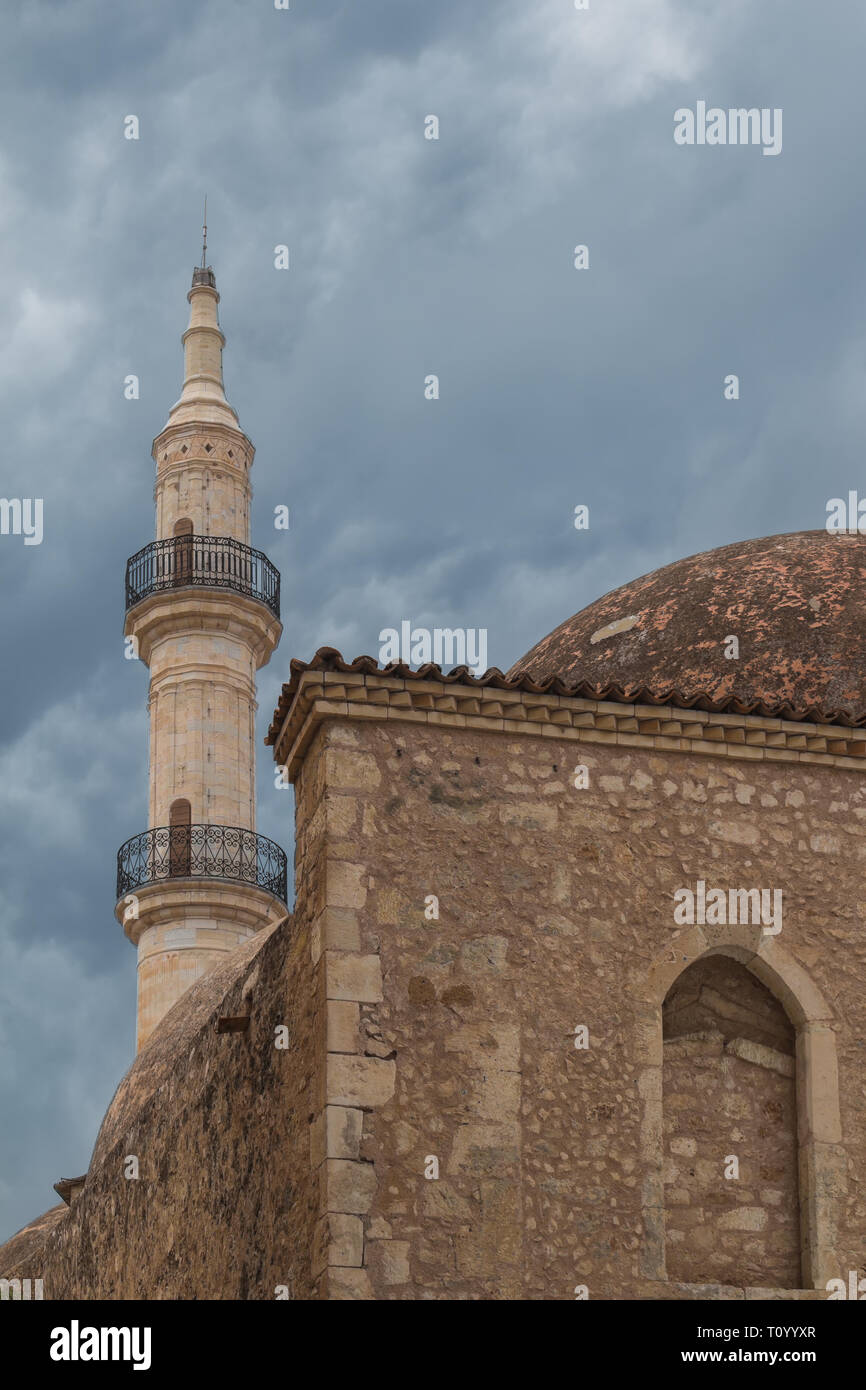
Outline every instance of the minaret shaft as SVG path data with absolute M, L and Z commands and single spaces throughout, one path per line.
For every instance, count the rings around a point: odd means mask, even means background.
M 205 456 L 160 466 L 155 492 L 157 539 L 172 539 L 185 522 L 189 522 L 195 535 L 229 537 L 248 544 L 250 539 L 249 521 L 251 490 L 247 474 L 223 465 L 218 459 L 211 460 L 204 450 L 209 442 L 213 450 L 219 447 L 215 433 L 212 429 L 206 437 L 201 433 L 185 441 L 189 450 Z M 172 443 L 178 453 L 181 446 L 176 439 L 165 444 Z M 232 452 L 241 452 L 240 446 Z
M 179 797 L 189 801 L 191 822 L 235 826 L 254 831 L 256 827 L 255 808 L 255 668 L 250 650 L 239 643 L 229 671 L 230 655 L 211 650 L 207 655 L 213 658 L 209 667 L 201 659 L 197 671 L 176 650 L 187 638 L 163 642 L 153 656 L 149 703 L 150 721 L 150 825 L 169 826 L 172 807 Z

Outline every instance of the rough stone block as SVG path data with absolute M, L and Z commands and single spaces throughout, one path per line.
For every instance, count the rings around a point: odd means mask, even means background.
M 367 895 L 366 879 L 369 872 L 365 865 L 329 858 L 326 867 L 325 903 L 329 907 L 358 910 L 365 906 Z
M 372 1109 L 385 1104 L 394 1094 L 396 1075 L 396 1065 L 394 1061 L 371 1057 L 338 1054 L 327 1057 L 327 1101 L 329 1105 L 350 1106 L 365 1109 Z
M 327 833 L 331 839 L 341 840 L 347 838 L 356 827 L 358 803 L 355 797 L 347 795 L 328 796 L 325 801 Z
M 822 1024 L 810 1024 L 800 1031 L 797 1041 L 797 1051 L 800 1079 L 799 1136 L 802 1143 L 809 1136 L 819 1143 L 838 1144 L 842 1138 L 835 1037 L 832 1029 Z
M 375 1298 L 367 1271 L 363 1269 L 330 1267 L 323 1278 L 322 1297 L 332 1301 L 367 1301 Z
M 480 1186 L 480 1214 L 469 1230 L 458 1235 L 455 1240 L 457 1267 L 463 1277 L 508 1281 L 508 1266 L 516 1268 L 520 1260 L 522 1240 L 522 1229 L 519 1192 L 517 1183 L 495 1179 L 481 1181 Z
M 517 803 L 501 805 L 499 812 L 500 821 L 505 825 L 515 825 L 530 830 L 540 830 L 553 833 L 557 825 L 558 813 L 556 806 L 546 803 Z M 557 737 L 561 733 L 557 728 Z
M 520 1030 L 518 1026 L 481 1023 L 466 1023 L 452 1032 L 445 1038 L 445 1050 L 468 1053 L 477 1065 L 492 1065 L 502 1069 L 517 1071 L 520 1065 Z
M 312 1260 L 313 1278 L 317 1277 L 329 1266 L 351 1266 L 360 1267 L 363 1263 L 364 1240 L 361 1217 L 344 1213 L 329 1212 L 318 1221 L 314 1238 Z
M 381 783 L 381 774 L 374 755 L 333 747 L 326 750 L 324 764 L 324 774 L 327 785 L 337 788 L 354 789 L 365 791 L 374 791 Z
M 377 1189 L 377 1178 L 372 1164 L 346 1160 L 328 1159 L 325 1166 L 325 1180 L 322 1193 L 323 1210 L 327 1212 L 343 1212 L 362 1215 L 369 1210 Z
M 360 1006 L 357 1002 L 345 1000 L 327 1000 L 326 1005 L 327 1029 L 327 1052 L 332 1053 L 356 1053 L 360 1050 L 359 1027 Z M 337 1104 L 349 1104 L 353 1102 L 340 1100 Z
M 475 1073 L 466 1078 L 471 1082 L 472 1095 L 468 1109 L 480 1118 L 496 1120 L 518 1115 L 521 1095 L 521 1074 L 490 1066 L 484 1069 L 481 1074 Z
M 360 951 L 360 933 L 357 915 L 352 909 L 326 908 L 319 916 L 317 920 L 321 933 L 322 950 Z
M 718 1219 L 717 1224 L 719 1229 L 741 1231 L 763 1231 L 767 1225 L 768 1215 L 766 1209 L 759 1207 L 742 1207 L 735 1210 L 723 1213 Z
M 363 1114 L 362 1110 L 339 1106 L 329 1105 L 324 1109 L 325 1127 L 326 1157 L 341 1159 L 356 1159 L 359 1155 L 363 1126 Z
M 441 1220 L 465 1222 L 472 1219 L 474 1213 L 471 1203 L 446 1182 L 440 1180 L 425 1183 L 423 1198 L 423 1209 L 426 1216 Z
M 370 1003 L 381 1001 L 383 997 L 382 988 L 381 961 L 377 955 L 344 954 L 328 950 L 325 954 L 326 982 L 326 994 L 328 999 L 351 1000 Z
M 505 1176 L 513 1173 L 518 1163 L 520 1142 L 520 1132 L 517 1124 L 498 1124 L 482 1122 L 471 1122 L 460 1126 L 456 1132 L 448 1166 L 449 1171 L 470 1173 L 475 1176 Z
M 794 1057 L 744 1038 L 734 1038 L 726 1044 L 725 1050 L 728 1054 L 736 1056 L 743 1060 L 776 1072 L 785 1077 L 793 1077 L 795 1072 Z
M 464 971 L 471 974 L 501 974 L 505 968 L 507 960 L 508 940 L 505 936 L 480 936 L 464 943 L 460 951 L 461 965 Z
M 373 1283 L 379 1282 L 388 1286 L 407 1284 L 410 1278 L 409 1255 L 409 1241 L 389 1240 L 369 1241 L 367 1249 L 367 1261 Z

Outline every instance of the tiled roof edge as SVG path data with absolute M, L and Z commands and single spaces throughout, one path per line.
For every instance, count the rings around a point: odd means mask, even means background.
M 509 680 L 499 668 L 490 668 L 479 678 L 464 664 L 446 673 L 435 663 L 426 663 L 415 670 L 402 661 L 381 666 L 371 655 L 361 655 L 348 663 L 337 649 L 322 646 L 308 663 L 293 657 L 290 661 L 291 680 L 284 684 L 265 742 L 268 747 L 275 744 L 298 688 L 301 676 L 308 671 L 326 671 L 395 677 L 408 680 L 434 680 L 480 688 L 509 690 L 629 704 L 669 705 L 684 709 L 698 708 L 713 713 L 727 712 L 820 724 L 835 724 L 856 728 L 866 725 L 866 710 L 855 715 L 843 710 L 827 710 L 815 705 L 799 709 L 786 702 L 771 704 L 761 700 L 746 702 L 733 695 L 716 700 L 706 690 L 687 694 L 673 687 L 657 691 L 641 685 L 623 687 L 613 684 L 598 688 L 585 680 L 569 686 L 554 674 L 540 682 L 521 672 Z

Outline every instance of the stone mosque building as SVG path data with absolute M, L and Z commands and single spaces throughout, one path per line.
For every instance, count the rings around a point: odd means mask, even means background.
M 866 1277 L 866 537 L 817 531 L 742 542 L 672 564 L 606 596 L 563 623 L 504 674 L 346 660 L 330 648 L 292 666 L 265 739 L 296 790 L 294 905 L 291 912 L 284 850 L 255 833 L 255 676 L 280 639 L 278 573 L 249 540 L 252 446 L 225 397 L 214 273 L 204 267 L 193 273 L 183 391 L 156 443 L 156 537 L 128 562 L 125 631 L 150 669 L 150 822 L 118 852 L 117 918 L 138 953 L 138 1053 L 106 1113 L 86 1175 L 56 1184 L 62 1200 L 0 1248 L 0 1276 L 43 1280 L 45 1299 L 821 1299 Z

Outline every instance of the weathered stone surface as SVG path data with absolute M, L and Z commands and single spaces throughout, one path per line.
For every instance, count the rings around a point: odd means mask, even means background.
M 511 1125 L 479 1122 L 462 1124 L 456 1130 L 448 1172 L 461 1170 L 477 1175 L 495 1175 L 511 1173 L 516 1165 L 519 1151 L 520 1131 L 516 1123 Z
M 500 805 L 500 819 L 504 825 L 515 825 L 535 831 L 541 830 L 551 832 L 556 828 L 558 812 L 555 806 L 542 803 L 518 803 Z
M 746 1301 L 827 1301 L 827 1292 L 825 1288 L 817 1289 L 799 1289 L 747 1288 L 743 1291 Z
M 473 1207 L 469 1200 L 444 1181 L 427 1182 L 423 1195 L 423 1209 L 426 1215 L 443 1220 L 464 1222 L 472 1219 L 474 1214 Z
M 353 1106 L 364 1109 L 372 1109 L 386 1103 L 394 1093 L 396 1074 L 396 1065 L 394 1061 L 370 1057 L 343 1055 L 330 1055 L 327 1061 L 327 1102 L 329 1106 Z
M 363 1112 L 359 1109 L 354 1109 L 339 1105 L 327 1105 L 323 1112 L 324 1141 L 326 1146 L 323 1157 L 342 1159 L 357 1159 L 359 1154 L 363 1123 Z
M 479 1184 L 480 1212 L 470 1229 L 458 1235 L 455 1241 L 458 1272 L 466 1278 L 496 1279 L 505 1298 L 519 1287 L 522 1244 L 522 1218 L 519 1187 L 516 1182 L 486 1179 Z
M 461 965 L 469 976 L 493 974 L 499 974 L 505 969 L 509 941 L 503 936 L 491 935 L 478 937 L 464 942 L 461 948 Z
M 327 998 L 368 1002 L 378 1002 L 382 997 L 381 962 L 377 955 L 359 955 L 328 951 L 325 956 Z
M 741 1059 L 777 1072 L 783 1076 L 793 1078 L 795 1071 L 795 1062 L 793 1057 L 763 1046 L 748 1039 L 736 1038 L 726 1044 L 726 1052 Z
M 810 1138 L 818 1143 L 834 1145 L 841 1143 L 842 1133 L 835 1037 L 834 1030 L 825 1024 L 806 1024 L 800 1031 L 797 1041 L 797 1060 L 804 1079 L 802 1101 L 798 1117 L 801 1143 Z
M 330 1267 L 323 1277 L 321 1293 L 322 1298 L 335 1301 L 369 1301 L 376 1297 L 371 1284 L 368 1271 L 364 1269 Z
M 742 1207 L 737 1210 L 726 1212 L 718 1218 L 718 1226 L 720 1230 L 747 1231 L 763 1231 L 767 1224 L 768 1214 L 765 1208 L 757 1207 Z
M 35 1267 L 42 1249 L 51 1233 L 59 1222 L 67 1215 L 69 1208 L 65 1202 L 61 1202 L 24 1227 L 5 1242 L 0 1250 L 2 1261 L 0 1268 L 0 1277 L 11 1277 L 19 1266 L 26 1264 L 30 1268 Z
M 350 909 L 330 907 L 322 912 L 313 925 L 312 933 L 316 943 L 314 954 L 314 964 L 318 961 L 323 950 L 330 950 L 356 952 L 360 950 L 360 932 L 358 922 L 358 914 Z
M 313 1298 L 312 1254 L 319 1211 L 318 1183 L 310 1162 L 309 1089 L 324 1046 L 323 1026 L 316 1020 L 308 942 L 302 917 L 252 937 L 180 1000 L 138 1055 L 108 1109 L 93 1153 L 84 1189 L 72 1208 L 64 1208 L 41 1246 L 24 1259 L 24 1273 L 43 1278 L 45 1299 L 144 1299 L 156 1296 L 182 1299 L 274 1299 L 276 1286 L 289 1285 L 293 1299 Z M 249 1031 L 236 1035 L 216 1034 L 216 1018 L 241 1014 L 250 1009 Z M 274 1047 L 274 1023 L 288 1024 L 291 1048 Z M 124 1159 L 132 1153 L 140 1158 L 139 1180 L 124 1178 Z M 237 1257 L 245 1250 L 256 1251 L 255 1261 Z M 252 992 L 243 997 L 257 970 Z
M 697 1141 L 693 1138 L 679 1137 L 675 1137 L 670 1140 L 670 1150 L 672 1154 L 688 1157 L 694 1157 L 697 1151 Z
M 376 1175 L 372 1164 L 359 1162 L 328 1159 L 324 1166 L 324 1180 L 322 1186 L 322 1203 L 325 1211 L 347 1212 L 361 1215 L 369 1211 L 377 1186 Z
M 776 985 L 790 1016 L 784 1026 L 757 1004 L 780 950 L 827 996 L 845 979 L 846 1012 L 861 1009 L 851 952 L 857 929 L 841 898 L 833 901 L 834 928 L 850 945 L 838 955 L 828 990 L 827 881 L 815 882 L 813 867 L 834 857 L 809 849 L 809 834 L 839 833 L 834 804 L 851 803 L 850 774 L 833 768 L 751 763 L 747 769 L 716 758 L 595 744 L 579 749 L 590 770 L 589 788 L 571 790 L 574 749 L 556 741 L 443 726 L 433 727 L 357 723 L 360 750 L 375 758 L 382 778 L 373 792 L 358 791 L 358 823 L 376 824 L 378 834 L 364 837 L 365 905 L 358 915 L 362 951 L 382 961 L 382 995 L 361 1004 L 380 1026 L 372 1046 L 396 1054 L 394 1095 L 366 1111 L 362 1152 L 380 1178 L 369 1214 L 386 1221 L 394 1240 L 408 1240 L 413 1296 L 503 1297 L 496 1225 L 482 1221 L 480 1183 L 518 1183 L 520 1206 L 516 1287 L 522 1297 L 570 1297 L 582 1269 L 594 1296 L 680 1297 L 676 1289 L 701 1282 L 702 1297 L 744 1298 L 744 1289 L 803 1278 L 782 1269 L 795 1247 L 802 1206 L 789 1193 L 797 1152 L 792 1091 L 778 1097 L 760 1087 L 794 1087 L 788 1043 L 798 1022 L 789 998 L 803 998 L 808 1017 L 819 1007 L 800 980 Z M 699 881 L 728 888 L 784 888 L 784 926 L 778 946 L 755 925 L 677 927 L 673 892 Z M 688 1035 L 662 1045 L 661 1000 L 692 960 L 707 951 L 740 951 L 755 989 L 730 991 L 715 977 L 691 1007 Z M 693 1271 L 722 1239 L 746 1251 L 748 1281 L 676 1279 L 677 1266 Z M 684 1083 L 662 1087 L 662 1061 L 670 1046 Z M 740 1181 L 724 1183 L 724 1158 L 745 1154 Z M 731 1205 L 701 1202 L 700 1184 L 727 1192 Z M 402 1296 L 371 1266 L 370 1279 L 379 1297 Z M 778 837 L 796 814 L 810 823 L 785 845 Z M 439 897 L 439 920 L 423 921 L 426 893 Z M 761 1222 L 764 1229 L 725 1229 L 716 1218 Z M 855 1046 L 840 1046 L 840 1067 L 859 1065 Z M 660 1180 L 664 1151 L 677 1168 L 667 1189 Z M 667 1283 L 641 1281 L 664 1274 L 666 1225 L 671 1235 Z M 828 1204 L 847 1202 L 835 1181 L 823 1185 Z M 730 1100 L 721 1106 L 706 1089 L 715 1076 Z M 716 1116 L 728 1126 L 715 1139 L 700 1127 Z M 588 1028 L 589 1048 L 574 1048 L 575 1026 Z M 441 1178 L 425 1180 L 425 1168 L 435 1156 Z M 565 787 L 548 801 L 545 785 Z
M 328 999 L 326 1003 L 327 1023 L 327 1051 L 333 1053 L 357 1053 L 360 1049 L 359 1026 L 360 1005 L 354 1001 Z M 350 1104 L 346 1101 L 337 1101 L 338 1104 Z
M 450 1032 L 445 1039 L 445 1050 L 467 1053 L 468 1059 L 474 1059 L 477 1064 L 491 1065 L 505 1070 L 518 1071 L 520 1067 L 520 1034 L 517 1025 L 498 1025 L 482 1022 L 469 1023 Z
M 327 866 L 325 893 L 327 906 L 338 909 L 362 909 L 366 903 L 367 891 L 364 866 L 337 859 L 329 859 Z
M 335 790 L 350 790 L 375 791 L 381 781 L 381 773 L 375 757 L 367 753 L 350 751 L 342 747 L 328 749 L 325 756 L 325 775 L 329 787 Z
M 367 1248 L 367 1260 L 371 1278 L 374 1282 L 385 1286 L 404 1285 L 408 1283 L 410 1278 L 409 1255 L 410 1245 L 408 1241 L 386 1239 L 369 1241 Z
M 363 1262 L 364 1245 L 363 1226 L 360 1217 L 343 1213 L 330 1212 L 321 1218 L 316 1229 L 312 1261 L 313 1277 L 317 1278 L 328 1266 L 349 1266 L 360 1267 Z

